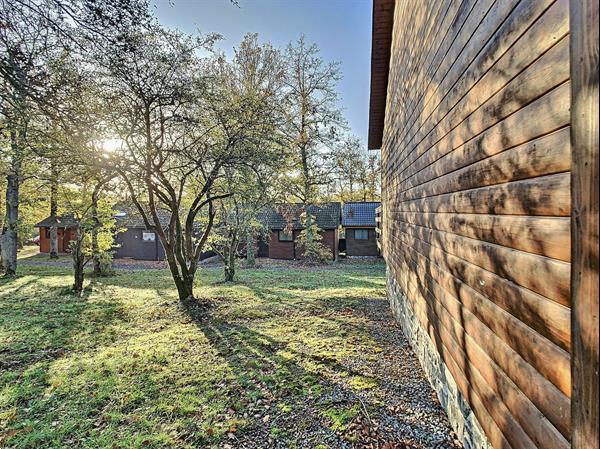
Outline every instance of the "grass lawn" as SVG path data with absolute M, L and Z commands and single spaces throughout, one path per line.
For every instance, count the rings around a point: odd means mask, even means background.
M 67 289 L 72 281 L 68 266 L 20 265 L 18 279 L 0 281 L 0 446 L 19 448 L 175 448 L 300 447 L 317 448 L 352 447 L 360 438 L 354 427 L 389 410 L 387 380 L 377 375 L 384 353 L 389 350 L 376 329 L 378 325 L 396 333 L 400 332 L 391 321 L 375 322 L 370 310 L 387 311 L 383 263 L 342 263 L 327 267 L 307 269 L 277 267 L 239 271 L 237 283 L 223 284 L 220 268 L 203 268 L 197 279 L 196 295 L 213 303 L 208 312 L 182 309 L 167 270 L 124 271 L 88 284 L 84 298 L 73 297 Z M 449 430 L 441 417 L 439 436 L 442 441 Z M 418 415 L 408 412 L 405 419 L 419 421 Z M 406 353 L 406 345 L 400 343 L 398 350 Z

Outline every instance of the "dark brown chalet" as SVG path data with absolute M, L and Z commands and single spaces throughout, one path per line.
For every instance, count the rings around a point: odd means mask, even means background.
M 304 228 L 300 220 L 304 208 L 303 204 L 280 204 L 264 212 L 263 219 L 269 230 L 267 245 L 269 250 L 264 251 L 259 248 L 259 256 L 266 253 L 267 257 L 275 259 L 301 259 L 301 251 L 296 242 L 299 234 Z M 309 213 L 314 216 L 318 227 L 322 229 L 322 243 L 330 249 L 334 260 L 338 258 L 338 250 L 339 232 L 341 209 L 340 203 L 333 202 L 322 204 L 318 206 L 308 206 Z
M 76 230 L 78 225 L 76 220 L 72 214 L 64 214 L 66 215 L 55 217 L 48 217 L 36 224 L 35 227 L 39 227 L 39 245 L 41 253 L 50 253 L 50 231 L 52 226 L 56 225 L 58 241 L 58 253 L 65 253 L 69 251 L 69 243 L 76 238 Z
M 344 204 L 342 212 L 342 226 L 345 231 L 346 251 L 345 249 L 346 256 L 350 257 L 369 256 L 373 257 L 379 255 L 376 236 L 376 210 L 380 203 L 378 202 L 349 202 Z

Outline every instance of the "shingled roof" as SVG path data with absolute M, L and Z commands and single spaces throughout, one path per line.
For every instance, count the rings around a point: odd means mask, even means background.
M 380 202 L 349 202 L 344 204 L 342 215 L 342 226 L 361 226 L 376 227 L 376 208 L 380 206 Z
M 50 216 L 41 221 L 34 226 L 37 227 L 51 227 L 55 225 L 61 228 L 75 228 L 79 225 L 77 221 L 72 213 L 68 213 L 61 216 L 54 217 Z
M 115 213 L 113 216 L 119 226 L 126 228 L 147 228 L 141 215 L 135 205 L 126 203 L 119 203 L 113 206 Z M 57 227 L 68 228 L 74 228 L 78 226 L 78 222 L 72 213 L 68 213 L 54 218 L 50 216 L 36 224 L 35 227 L 52 227 L 55 223 Z M 167 227 L 170 220 L 170 211 L 163 209 L 158 209 L 157 212 L 162 226 Z M 150 214 L 148 213 L 150 220 L 152 220 Z
M 284 230 L 291 221 L 292 229 L 303 229 L 304 227 L 300 220 L 301 215 L 304 210 L 305 205 L 298 203 L 293 203 L 289 204 L 279 204 L 267 209 L 261 214 L 264 221 L 269 229 Z M 341 207 L 340 203 L 336 202 L 308 206 L 308 210 L 315 218 L 317 225 L 322 229 L 335 229 L 340 225 Z
M 142 217 L 135 205 L 131 203 L 119 203 L 113 206 L 115 213 L 114 217 L 118 225 L 127 228 L 147 228 Z M 169 225 L 171 212 L 165 209 L 157 209 L 157 213 L 161 224 L 163 228 Z M 148 217 L 150 221 L 153 225 L 151 214 L 147 212 Z

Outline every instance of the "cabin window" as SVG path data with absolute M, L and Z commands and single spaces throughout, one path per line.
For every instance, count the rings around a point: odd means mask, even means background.
M 354 232 L 354 239 L 357 240 L 368 240 L 369 238 L 369 231 L 366 229 L 355 229 Z
M 279 241 L 293 241 L 293 233 L 291 232 L 287 232 L 280 230 L 278 232 L 278 237 Z
M 142 236 L 142 240 L 148 242 L 154 242 L 155 240 L 155 233 L 151 231 L 143 231 Z

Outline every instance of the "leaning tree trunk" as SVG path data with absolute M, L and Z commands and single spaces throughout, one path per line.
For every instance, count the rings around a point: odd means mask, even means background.
M 12 158 L 7 177 L 6 198 L 6 206 L 5 219 L 1 237 L 1 245 L 2 259 L 5 271 L 5 276 L 15 276 L 17 267 L 18 231 L 19 207 L 19 192 L 21 173 L 21 158 L 19 144 L 17 140 L 17 133 L 13 131 L 11 135 Z
M 255 254 L 255 236 L 253 230 L 249 229 L 247 233 L 246 244 L 246 267 L 253 267 L 256 265 Z
M 50 198 L 50 216 L 52 220 L 52 224 L 50 228 L 50 253 L 49 257 L 52 259 L 58 259 L 58 242 L 57 221 L 56 223 L 58 206 L 57 202 L 58 192 L 58 178 L 57 169 L 54 160 L 51 160 L 51 175 Z

